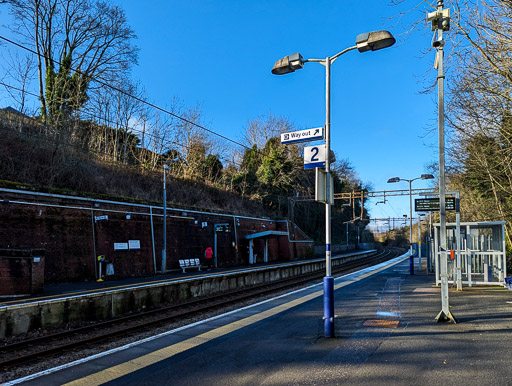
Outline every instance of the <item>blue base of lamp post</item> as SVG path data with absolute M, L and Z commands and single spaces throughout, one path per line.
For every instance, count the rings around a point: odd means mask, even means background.
M 324 324 L 324 336 L 327 338 L 334 338 L 334 278 L 330 276 L 325 276 L 323 280 L 324 292 L 324 318 L 323 316 Z
M 411 253 L 410 258 L 410 275 L 414 275 L 414 258 Z

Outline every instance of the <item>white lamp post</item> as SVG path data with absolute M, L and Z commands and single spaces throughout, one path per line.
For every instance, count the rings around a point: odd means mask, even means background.
M 421 225 L 422 217 L 426 215 L 425 214 L 419 213 L 418 216 L 418 256 L 419 260 L 418 265 L 418 271 L 421 271 L 422 267 L 422 244 Z
M 163 167 L 163 245 L 161 263 L 161 272 L 163 275 L 166 271 L 166 243 L 167 239 L 166 220 L 166 214 L 167 210 L 166 203 L 167 199 L 166 198 L 166 171 L 168 168 L 168 164 L 164 162 Z
M 412 226 L 412 182 L 419 179 L 432 179 L 435 177 L 430 174 L 422 174 L 421 176 L 413 179 L 404 179 L 399 177 L 395 177 L 388 179 L 387 183 L 394 183 L 402 181 L 406 181 L 409 182 L 410 210 L 410 267 L 410 275 L 414 275 L 414 261 L 413 257 Z
M 176 162 L 181 160 L 180 156 L 168 161 L 163 163 L 163 169 L 163 242 L 162 257 L 161 272 L 163 275 L 166 271 L 166 259 L 167 233 L 166 226 L 167 208 L 166 201 L 167 203 L 166 194 L 166 172 L 169 168 L 169 162 Z M 187 166 L 189 164 L 183 160 L 183 161 Z
M 304 60 L 301 54 L 297 53 L 287 56 L 277 61 L 272 69 L 272 73 L 276 75 L 281 75 L 291 73 L 303 67 L 304 63 L 311 62 L 318 62 L 325 66 L 326 70 L 326 115 L 325 130 L 326 152 L 325 168 L 326 174 L 326 192 L 330 192 L 330 161 L 329 157 L 330 153 L 330 68 L 332 63 L 340 56 L 351 50 L 357 49 L 361 52 L 374 51 L 392 46 L 395 42 L 395 39 L 389 31 L 374 31 L 373 32 L 365 33 L 358 35 L 356 39 L 356 45 L 345 49 L 331 57 L 327 57 L 324 59 L 308 59 Z M 328 193 L 329 198 L 326 201 L 326 275 L 324 279 L 324 329 L 325 337 L 334 337 L 334 280 L 331 274 L 331 252 L 330 248 L 331 240 L 331 198 Z

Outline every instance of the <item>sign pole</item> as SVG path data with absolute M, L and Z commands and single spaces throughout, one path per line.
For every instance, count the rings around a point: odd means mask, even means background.
M 330 77 L 331 57 L 325 58 L 326 78 L 326 113 L 325 134 L 326 150 L 325 159 L 326 181 L 326 202 L 325 206 L 326 212 L 326 227 L 325 231 L 326 243 L 326 275 L 324 278 L 324 337 L 329 338 L 334 337 L 334 279 L 331 275 L 331 220 L 330 171 L 330 161 L 329 157 L 330 153 Z
M 456 251 L 457 255 L 456 259 L 457 277 L 457 291 L 462 291 L 462 271 L 461 248 L 461 242 L 460 219 L 460 196 L 458 190 L 455 197 L 456 199 Z
M 413 246 L 413 242 L 412 238 L 413 236 L 413 232 L 412 227 L 413 229 L 412 208 L 412 188 L 411 188 L 413 180 L 409 180 L 409 195 L 410 216 L 410 257 L 409 261 L 410 265 L 410 275 L 414 275 L 414 265 Z

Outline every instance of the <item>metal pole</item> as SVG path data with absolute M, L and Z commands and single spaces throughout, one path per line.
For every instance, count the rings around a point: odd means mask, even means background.
M 412 226 L 412 181 L 414 180 L 410 179 L 412 180 L 408 180 L 409 184 L 410 208 L 410 275 L 414 275 L 414 263 L 413 252 L 413 248 L 412 233 L 413 235 Z
M 348 222 L 346 224 L 346 236 L 347 240 L 346 242 L 347 248 L 347 252 L 349 248 L 349 237 Z
M 457 291 L 462 291 L 462 269 L 461 246 L 461 240 L 460 217 L 460 193 L 455 191 L 456 205 L 456 245 L 457 253 L 456 257 L 457 271 Z
M 166 202 L 166 174 L 167 164 L 164 164 L 163 167 L 163 243 L 162 258 L 161 273 L 165 273 L 166 271 L 166 241 L 167 239 L 166 234 L 167 236 L 166 227 L 166 213 L 167 209 Z
M 94 260 L 94 264 L 95 278 L 98 279 L 97 264 L 97 253 L 96 246 L 95 227 L 95 221 L 94 210 L 95 209 L 91 208 L 91 212 L 92 230 L 93 246 Z
M 442 309 L 435 319 L 437 322 L 446 321 L 456 322 L 449 309 L 448 279 L 447 268 L 447 251 L 446 228 L 446 207 L 445 202 L 446 198 L 445 189 L 445 149 L 444 126 L 444 71 L 443 66 L 444 52 L 443 47 L 441 44 L 438 48 L 438 74 L 437 78 L 438 86 L 438 122 L 439 130 L 438 134 L 439 146 L 439 188 L 440 210 L 440 246 L 440 263 L 441 291 Z M 437 5 L 437 11 L 439 15 L 438 26 L 438 40 L 442 42 L 443 36 L 443 18 L 442 14 L 443 10 L 443 0 L 438 0 Z
M 214 228 L 214 268 L 217 268 L 217 232 L 215 229 L 215 225 Z M 250 251 L 250 264 L 256 263 L 255 262 L 253 259 L 253 250 L 251 246 Z M 252 243 L 251 245 L 253 245 Z
M 324 335 L 327 339 L 334 337 L 334 280 L 331 274 L 331 207 L 330 184 L 330 161 L 329 157 L 330 153 L 330 77 L 331 57 L 325 58 L 326 76 L 326 119 L 325 128 L 326 150 L 326 162 L 325 166 L 326 174 L 326 194 L 327 198 L 325 207 L 326 211 L 326 275 L 324 278 Z
M 150 206 L 150 221 L 151 231 L 152 245 L 153 263 L 154 269 L 154 273 L 157 274 L 156 258 L 155 247 L 154 229 L 153 214 L 152 210 L 152 206 Z
M 427 273 L 431 273 L 432 271 L 433 252 L 434 250 L 432 247 L 432 212 L 430 212 L 429 215 L 429 241 L 428 245 L 427 264 Z
M 418 218 L 418 256 L 419 262 L 418 267 L 418 271 L 419 273 L 422 269 L 422 250 L 421 245 L 422 247 L 421 234 L 421 216 L 419 213 Z
M 326 144 L 326 163 L 325 167 L 326 171 L 326 195 L 328 199 L 326 201 L 326 276 L 331 276 L 331 253 L 330 249 L 331 239 L 331 213 L 330 180 L 330 161 L 329 157 L 330 153 L 330 74 L 331 60 L 329 56 L 326 59 L 326 128 L 325 132 Z

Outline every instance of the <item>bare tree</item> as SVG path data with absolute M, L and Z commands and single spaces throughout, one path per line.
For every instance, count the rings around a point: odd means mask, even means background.
M 37 53 L 39 84 L 39 93 L 42 117 L 52 122 L 58 122 L 62 114 L 77 111 L 87 100 L 87 91 L 92 87 L 91 82 L 96 79 L 107 83 L 125 73 L 137 60 L 137 48 L 130 43 L 136 36 L 127 23 L 124 12 L 121 8 L 96 0 L 7 0 L 15 22 L 12 26 L 12 31 L 22 35 L 27 43 L 33 47 Z
M 28 56 L 20 57 L 17 53 L 15 54 L 9 53 L 3 66 L 4 72 L 4 78 L 8 84 L 14 84 L 16 88 L 9 87 L 5 87 L 7 92 L 15 103 L 17 104 L 13 107 L 23 114 L 31 115 L 34 113 L 28 103 L 29 96 L 27 92 L 29 91 L 31 82 L 35 79 L 35 68 L 33 58 L 32 56 Z
M 258 149 L 262 149 L 270 138 L 279 137 L 281 133 L 292 131 L 294 129 L 292 124 L 285 118 L 276 116 L 270 113 L 266 116 L 261 116 L 253 120 L 249 121 L 245 129 L 245 132 L 243 138 L 244 142 L 250 146 L 257 144 Z

